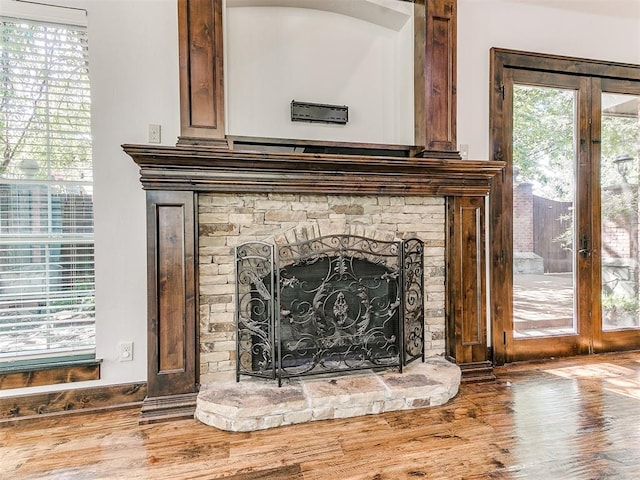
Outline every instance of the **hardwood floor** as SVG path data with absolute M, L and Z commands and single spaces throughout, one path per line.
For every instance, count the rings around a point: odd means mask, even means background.
M 45 478 L 70 479 L 229 479 L 326 480 L 349 479 L 385 480 L 408 479 L 637 479 L 640 471 L 640 352 L 602 355 L 496 368 L 498 381 L 490 383 L 463 384 L 459 395 L 445 406 L 341 420 L 324 421 L 250 433 L 227 433 L 190 420 L 138 426 L 138 410 L 39 419 L 0 428 L 0 479 Z

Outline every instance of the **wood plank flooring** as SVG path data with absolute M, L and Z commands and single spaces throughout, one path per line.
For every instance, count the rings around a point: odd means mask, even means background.
M 138 426 L 138 410 L 132 409 L 99 414 L 78 414 L 65 417 L 45 418 L 0 428 L 0 479 L 128 479 L 327 480 L 350 479 L 385 480 L 410 479 L 640 479 L 640 352 L 601 355 L 497 368 L 497 382 L 462 385 L 459 395 L 445 406 L 348 419 L 316 422 L 251 433 L 227 433 L 191 420 Z

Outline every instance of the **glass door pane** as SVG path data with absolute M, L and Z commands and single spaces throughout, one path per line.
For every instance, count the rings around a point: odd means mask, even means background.
M 624 94 L 602 93 L 602 144 L 600 168 L 601 198 L 601 224 L 602 330 L 608 331 L 640 327 L 638 261 L 639 263 L 638 196 L 639 181 L 638 174 L 639 131 L 638 116 L 640 96 Z
M 576 184 L 576 90 L 514 84 L 513 90 L 513 338 L 518 339 L 574 334 L 576 330 L 576 283 L 574 254 L 577 250 L 574 232 Z

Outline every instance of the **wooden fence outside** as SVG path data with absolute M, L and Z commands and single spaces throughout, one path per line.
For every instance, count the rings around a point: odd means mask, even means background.
M 573 203 L 556 201 L 533 195 L 533 218 L 534 252 L 543 258 L 544 268 L 544 273 L 556 273 L 571 272 L 573 268 L 573 252 L 568 244 L 573 238 L 572 230 L 573 226 Z

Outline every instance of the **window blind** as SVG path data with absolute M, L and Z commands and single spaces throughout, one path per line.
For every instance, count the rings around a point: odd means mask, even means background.
M 0 17 L 0 194 L 0 362 L 93 352 L 95 347 L 94 264 L 92 164 L 87 32 L 84 27 L 5 17 Z

